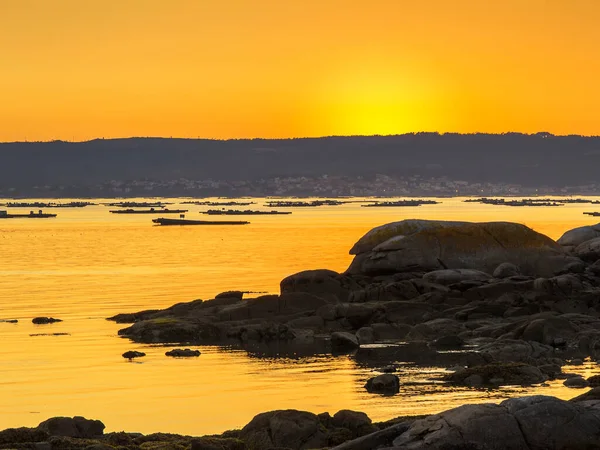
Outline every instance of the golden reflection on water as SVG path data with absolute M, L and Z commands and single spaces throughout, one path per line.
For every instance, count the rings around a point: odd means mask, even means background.
M 19 324 L 0 323 L 0 428 L 34 424 L 55 415 L 82 415 L 103 420 L 109 430 L 164 431 L 199 435 L 242 426 L 256 414 L 271 409 L 293 408 L 319 412 L 346 408 L 365 411 L 375 420 L 385 420 L 398 415 L 432 413 L 467 402 L 494 401 L 533 390 L 507 388 L 496 392 L 441 388 L 426 381 L 432 376 L 428 370 L 407 365 L 401 373 L 401 379 L 418 383 L 403 386 L 399 396 L 383 397 L 366 393 L 362 385 L 372 374 L 371 369 L 358 366 L 351 358 L 324 355 L 298 359 L 249 357 L 246 352 L 205 346 L 199 359 L 171 359 L 164 356 L 165 348 L 132 344 L 115 335 L 120 326 L 103 319 L 112 314 L 149 308 L 162 308 L 181 301 L 211 297 L 224 290 L 232 289 L 276 293 L 282 277 L 305 269 L 326 268 L 343 271 L 351 261 L 348 251 L 357 239 L 374 226 L 407 218 L 482 221 L 513 221 L 523 223 L 556 239 L 567 229 L 599 221 L 581 213 L 594 208 L 589 205 L 572 204 L 559 207 L 522 208 L 464 203 L 459 199 L 442 199 L 442 204 L 408 208 L 361 208 L 358 202 L 335 207 L 297 208 L 288 216 L 253 216 L 251 225 L 240 227 L 161 227 L 150 224 L 151 216 L 112 215 L 101 205 L 77 209 L 56 209 L 57 219 L 0 221 L 0 319 L 18 318 Z M 557 382 L 534 391 L 567 399 L 580 393 Z M 41 314 L 62 318 L 65 322 L 44 326 L 32 325 L 30 319 Z M 132 364 L 122 359 L 120 354 L 129 349 L 142 349 L 148 356 Z M 197 218 L 204 207 L 188 205 L 187 218 Z M 595 364 L 573 369 L 598 374 Z M 41 333 L 69 333 L 61 336 L 29 336 Z M 251 208 L 262 209 L 262 199 Z

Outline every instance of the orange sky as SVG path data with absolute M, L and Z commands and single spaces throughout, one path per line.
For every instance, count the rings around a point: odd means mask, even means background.
M 500 132 L 507 131 L 600 134 L 600 0 L 131 0 L 0 0 L 0 140 L 90 139 L 95 137 L 164 136 L 227 138 L 246 137 L 283 137 L 361 134 L 393 134 L 414 131 Z

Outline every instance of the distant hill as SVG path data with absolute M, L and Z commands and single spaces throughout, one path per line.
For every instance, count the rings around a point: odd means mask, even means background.
M 420 175 L 425 176 L 446 176 L 452 179 L 473 182 L 493 182 L 516 183 L 526 186 L 559 186 L 595 183 L 600 179 L 600 137 L 556 136 L 546 133 L 528 135 L 516 133 L 498 134 L 454 134 L 417 133 L 393 136 L 370 136 L 287 139 L 220 140 L 152 138 L 104 139 L 78 143 L 60 141 L 32 143 L 0 143 L 0 189 L 11 187 L 26 188 L 36 185 L 91 185 L 112 180 L 153 179 L 157 180 L 186 179 L 252 180 L 282 176 L 299 176 L 340 175 L 353 177 L 380 174 L 392 176 Z

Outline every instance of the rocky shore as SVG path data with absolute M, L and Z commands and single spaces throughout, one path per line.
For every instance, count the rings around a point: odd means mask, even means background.
M 7 447 L 9 441 L 0 437 L 0 448 L 108 448 L 276 449 L 337 448 L 341 450 L 358 450 L 375 448 L 424 449 L 600 449 L 600 380 L 563 372 L 563 365 L 592 364 L 600 358 L 600 224 L 569 230 L 557 242 L 520 224 L 502 222 L 482 223 L 405 220 L 375 228 L 359 239 L 350 251 L 355 258 L 344 274 L 324 269 L 301 272 L 281 280 L 279 295 L 264 295 L 247 299 L 238 291 L 224 292 L 209 300 L 178 303 L 166 309 L 120 314 L 109 319 L 127 325 L 118 334 L 137 343 L 193 345 L 231 345 L 247 348 L 274 345 L 299 349 L 306 355 L 317 352 L 348 353 L 359 362 L 377 369 L 380 374 L 367 381 L 364 390 L 379 395 L 397 395 L 401 382 L 397 374 L 399 360 L 450 369 L 437 381 L 470 389 L 494 389 L 510 385 L 541 385 L 549 380 L 559 380 L 572 389 L 594 388 L 570 401 L 544 396 L 513 398 L 499 404 L 467 405 L 423 418 L 400 418 L 384 424 L 373 424 L 363 413 L 342 411 L 334 415 L 285 410 L 260 414 L 241 430 L 202 439 L 162 434 L 147 436 L 115 432 L 81 443 L 90 436 L 54 435 L 44 427 L 26 431 L 21 439 L 41 433 L 36 445 Z M 0 436 L 14 436 L 6 430 Z
M 344 450 L 401 449 L 424 450 L 522 450 L 545 449 L 591 450 L 600 448 L 600 387 L 567 402 L 548 396 L 535 396 L 511 399 L 498 404 L 466 405 L 426 417 L 400 417 L 384 423 L 373 423 L 365 413 L 343 410 L 331 415 L 327 413 L 316 414 L 294 410 L 278 410 L 259 414 L 240 430 L 228 431 L 220 435 L 197 437 L 160 433 L 147 435 L 123 432 L 104 433 L 104 424 L 98 420 L 91 420 L 80 417 L 57 417 L 46 420 L 35 428 L 19 428 L 0 431 L 0 449 L 70 450 L 274 450 L 327 449 Z
M 164 310 L 152 310 L 120 314 L 108 319 L 131 324 L 118 333 L 134 342 L 197 345 L 224 344 L 244 346 L 257 343 L 282 343 L 338 353 L 349 353 L 382 366 L 393 365 L 399 352 L 410 352 L 419 361 L 463 368 L 445 381 L 479 385 L 527 384 L 564 376 L 559 368 L 567 362 L 600 357 L 600 224 L 571 230 L 555 241 L 520 224 L 500 222 L 482 223 L 405 220 L 375 228 L 359 239 L 350 251 L 355 257 L 345 274 L 323 269 L 301 272 L 281 280 L 280 294 L 245 299 L 240 291 L 223 292 L 212 299 L 176 304 Z M 527 369 L 515 369 L 514 364 L 526 365 Z M 469 376 L 458 376 L 466 369 Z

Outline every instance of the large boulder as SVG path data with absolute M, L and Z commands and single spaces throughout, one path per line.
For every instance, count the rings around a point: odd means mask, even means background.
M 102 436 L 105 426 L 101 421 L 88 419 L 80 416 L 76 416 L 72 418 L 68 417 L 54 417 L 40 423 L 37 428 L 53 436 L 63 436 L 77 438 L 93 438 Z
M 395 394 L 399 392 L 400 383 L 399 379 L 395 374 L 386 373 L 374 377 L 369 379 L 365 385 L 366 390 L 371 393 L 378 393 L 382 394 L 391 395 Z
M 574 255 L 584 260 L 592 262 L 597 261 L 600 257 L 600 237 L 599 237 L 584 242 L 576 247 L 573 251 Z
M 260 414 L 256 416 L 241 430 L 239 438 L 245 441 L 249 450 L 258 450 L 271 448 L 306 449 L 322 448 L 328 444 L 327 434 L 320 424 L 318 416 L 308 412 L 293 410 L 278 410 Z
M 600 237 L 600 223 L 598 224 L 586 226 L 579 227 L 569 230 L 562 235 L 556 242 L 568 249 L 572 249 L 587 241 Z
M 559 450 L 579 450 L 600 448 L 600 408 L 579 403 L 568 402 L 551 397 L 541 396 L 508 399 L 499 405 L 492 404 L 466 405 L 413 422 L 410 428 L 393 441 L 393 449 L 430 450 L 530 450 L 534 449 Z
M 295 293 L 297 292 L 308 293 L 329 299 L 336 299 L 340 301 L 347 301 L 349 295 L 352 290 L 360 288 L 355 281 L 348 277 L 331 270 L 321 269 L 319 270 L 309 270 L 297 273 L 284 278 L 280 283 L 280 289 L 282 294 L 287 293 Z
M 506 262 L 519 266 L 524 275 L 550 277 L 574 259 L 564 252 L 563 248 L 551 239 L 520 224 L 505 222 L 473 223 L 467 222 L 449 222 L 418 220 L 404 220 L 373 229 L 364 236 L 355 244 L 350 253 L 356 255 L 348 270 L 349 274 L 378 275 L 412 271 L 432 271 L 444 269 L 471 269 L 491 274 L 499 265 Z

